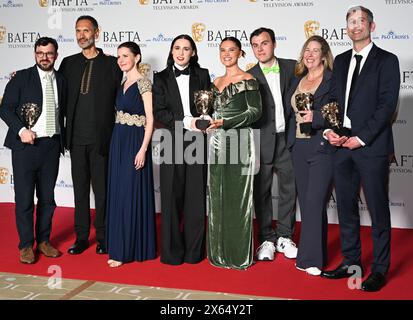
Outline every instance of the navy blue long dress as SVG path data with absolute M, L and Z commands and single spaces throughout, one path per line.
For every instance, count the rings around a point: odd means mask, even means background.
M 136 85 L 131 85 L 124 94 L 122 85 L 117 95 L 116 104 L 117 113 L 115 126 L 112 135 L 109 157 L 107 215 L 107 238 L 109 258 L 121 262 L 141 261 L 156 258 L 155 212 L 151 150 L 151 145 L 148 146 L 144 167 L 139 170 L 135 170 L 134 159 L 142 144 L 145 132 L 143 127 L 145 112 L 141 94 L 152 89 L 149 79 L 140 79 Z

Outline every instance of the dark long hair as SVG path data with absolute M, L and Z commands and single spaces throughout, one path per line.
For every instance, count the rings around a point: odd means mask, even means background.
M 181 34 L 174 38 L 171 44 L 169 53 L 167 61 L 167 67 L 171 68 L 174 64 L 174 60 L 172 54 L 172 50 L 174 45 L 176 41 L 180 39 L 184 39 L 189 41 L 192 49 L 194 51 L 194 55 L 190 58 L 189 62 L 189 66 L 195 66 L 199 67 L 197 50 L 196 45 L 193 39 L 189 35 L 185 34 Z

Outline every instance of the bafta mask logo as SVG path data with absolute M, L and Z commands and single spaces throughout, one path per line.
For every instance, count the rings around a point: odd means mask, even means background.
M 195 42 L 200 42 L 203 40 L 204 36 L 204 32 L 206 28 L 205 24 L 201 23 L 194 23 L 192 26 L 192 35 Z
M 318 35 L 320 27 L 320 23 L 317 21 L 313 20 L 309 20 L 304 23 L 304 29 L 305 35 L 307 39 L 312 36 L 317 35 Z
M 247 71 L 254 67 L 256 64 L 257 63 L 248 63 L 245 68 L 245 71 Z
M 6 27 L 2 26 L 0 26 L 0 43 L 3 43 L 5 39 L 6 35 Z
M 39 3 L 40 7 L 47 7 L 48 5 L 48 0 L 39 0 Z
M 6 184 L 8 175 L 9 175 L 9 172 L 7 168 L 1 167 L 0 168 L 0 184 Z
M 139 66 L 139 72 L 145 77 L 149 77 L 150 72 L 151 68 L 151 65 L 147 63 L 140 63 Z
M 149 2 L 149 0 L 139 0 L 139 3 L 142 5 L 147 5 Z

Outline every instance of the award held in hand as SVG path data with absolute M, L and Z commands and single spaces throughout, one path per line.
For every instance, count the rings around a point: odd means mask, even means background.
M 332 102 L 325 105 L 321 108 L 321 112 L 323 117 L 327 122 L 333 131 L 339 135 L 340 136 L 345 136 L 350 137 L 351 135 L 351 130 L 348 128 L 343 127 L 342 121 L 341 120 L 339 116 L 339 106 L 337 102 Z
M 314 98 L 313 94 L 309 93 L 300 93 L 295 96 L 296 107 L 298 111 L 298 112 L 308 110 L 313 110 Z M 310 122 L 304 122 L 300 123 L 300 132 L 307 135 L 311 134 L 312 128 L 312 123 Z M 299 113 L 302 117 L 304 114 Z
M 196 120 L 195 126 L 199 129 L 201 130 L 205 130 L 209 127 L 210 123 L 210 120 L 206 119 L 208 115 L 212 110 L 213 99 L 213 95 L 212 91 L 204 90 L 199 90 L 194 93 L 194 102 L 198 113 L 201 114 L 200 119 Z
M 33 128 L 39 118 L 41 113 L 41 109 L 40 108 L 37 104 L 33 103 L 25 103 L 22 107 L 21 115 L 22 115 L 24 122 L 25 126 L 29 129 Z

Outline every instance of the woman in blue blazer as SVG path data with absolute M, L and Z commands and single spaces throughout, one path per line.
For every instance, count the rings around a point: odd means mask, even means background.
M 326 206 L 331 192 L 332 170 L 332 154 L 335 150 L 323 137 L 323 132 L 326 127 L 326 123 L 321 113 L 321 107 L 329 102 L 329 96 L 331 73 L 333 62 L 331 50 L 326 40 L 319 36 L 312 36 L 304 43 L 295 71 L 296 76 L 291 85 L 287 100 L 288 131 L 287 146 L 292 151 L 293 163 L 296 179 L 297 192 L 301 215 L 301 232 L 296 263 L 296 267 L 312 275 L 320 275 L 321 271 L 327 260 L 327 219 Z M 300 103 L 300 98 L 310 93 L 313 98 L 313 105 L 312 110 L 298 111 L 297 107 Z

